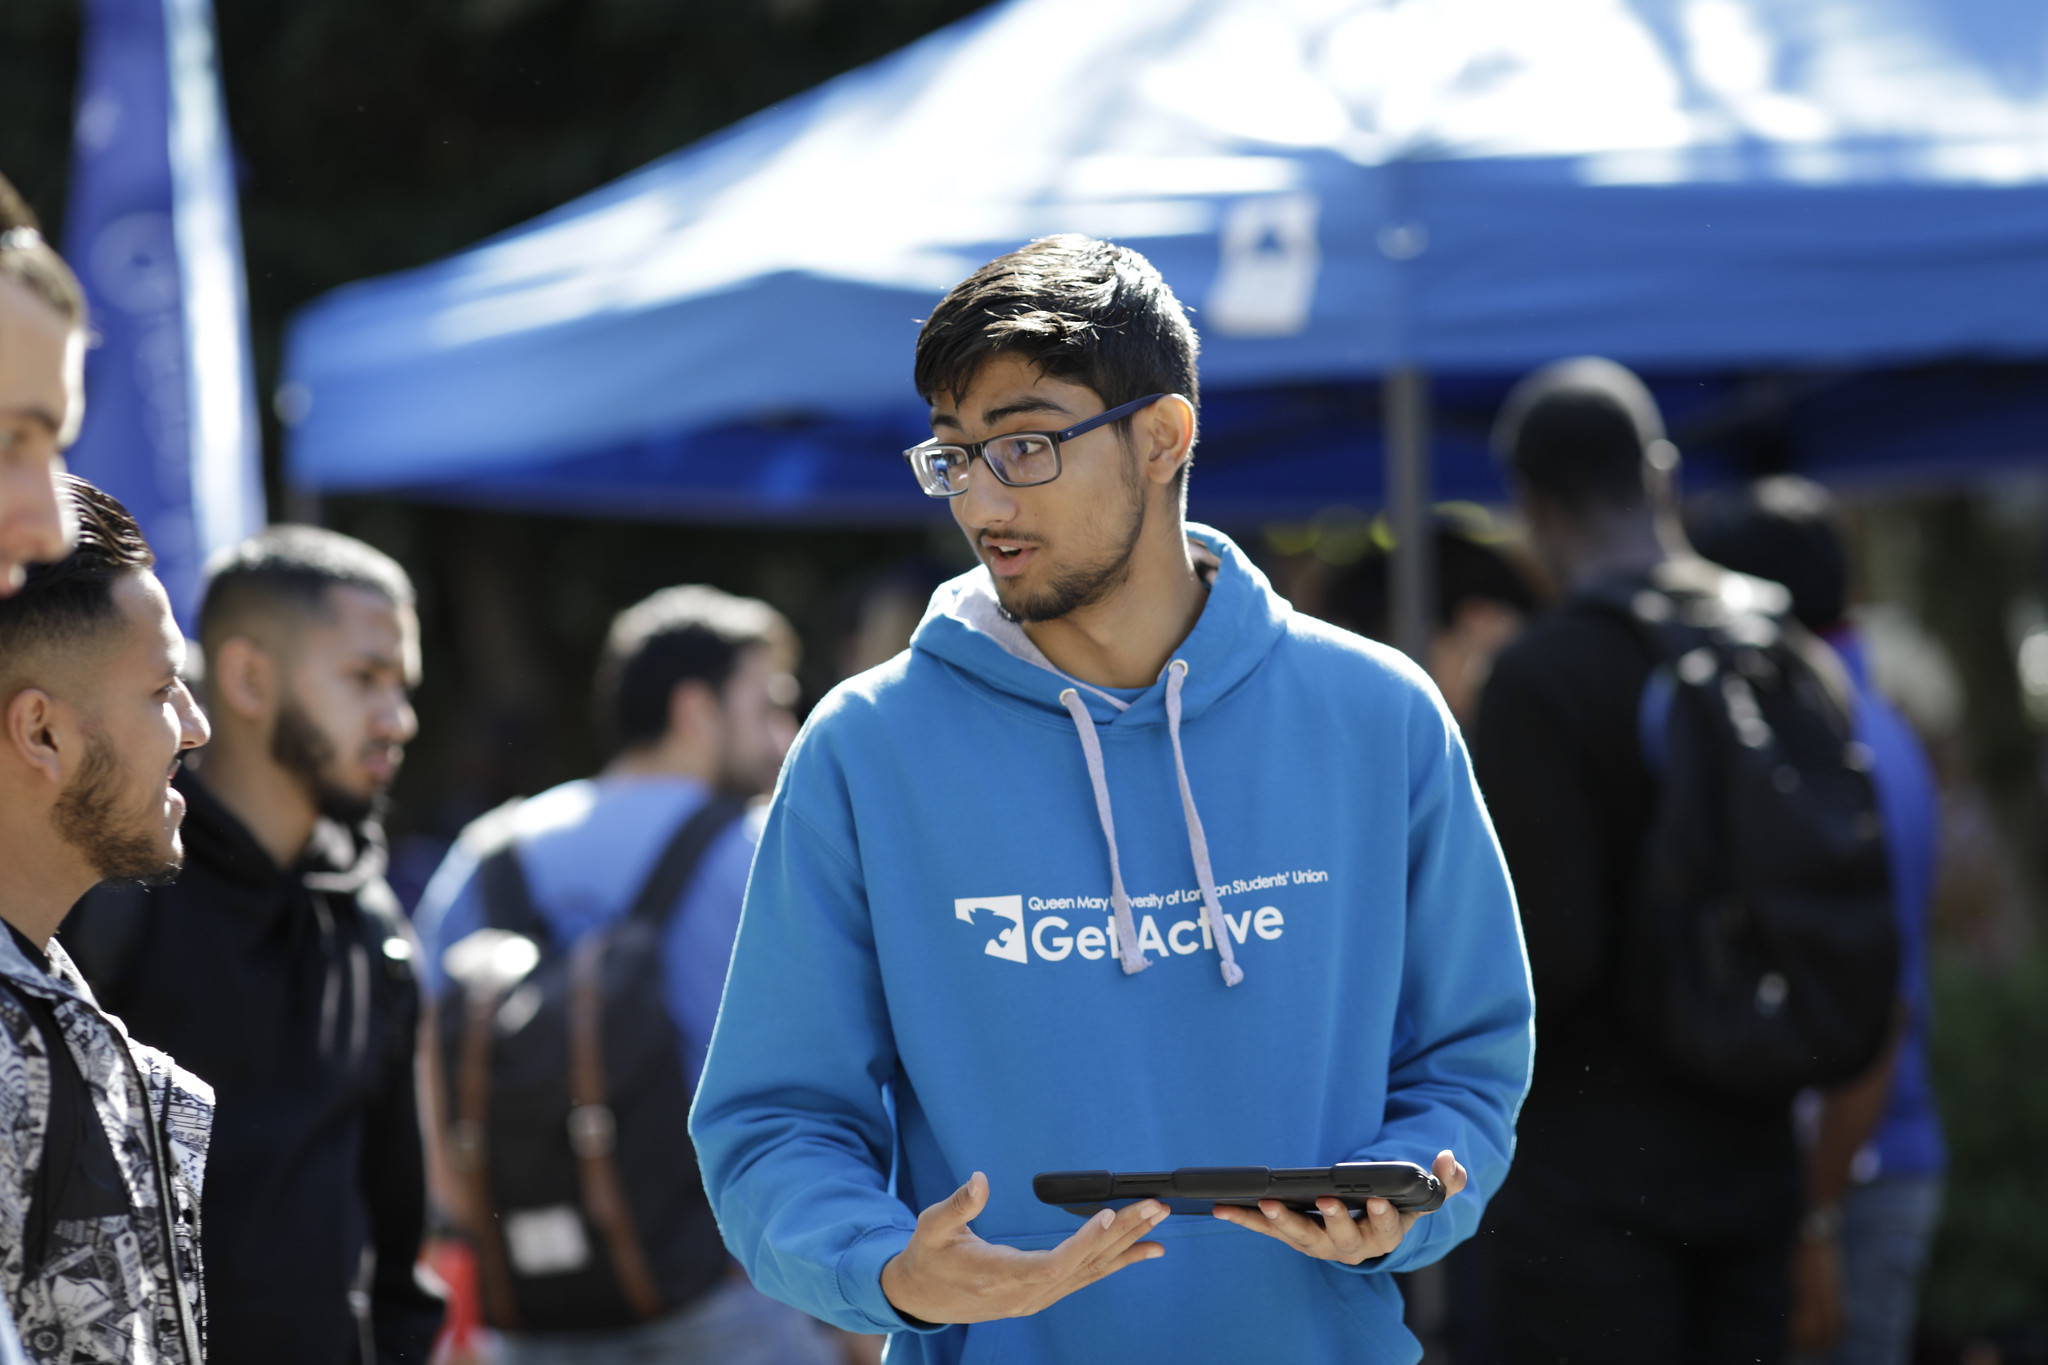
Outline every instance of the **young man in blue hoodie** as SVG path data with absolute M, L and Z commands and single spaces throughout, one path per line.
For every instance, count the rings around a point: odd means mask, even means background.
M 940 588 L 907 653 L 842 685 L 820 703 L 786 762 L 755 862 L 723 1005 L 691 1121 L 700 1161 L 726 1241 L 761 1289 L 852 1331 L 896 1333 L 890 1359 L 1415 1361 L 1391 1272 L 1431 1262 L 1471 1231 L 1506 1170 L 1532 1055 L 1532 998 L 1512 893 L 1457 730 L 1422 673 L 1401 656 L 1294 613 L 1227 537 L 1184 521 L 1185 476 L 1196 428 L 1195 334 L 1151 264 L 1129 250 L 1069 235 L 996 259 L 953 291 L 922 328 L 914 373 L 936 435 L 906 454 L 925 492 L 946 498 L 982 564 Z M 1083 1222 L 1032 1197 L 1036 1171 L 1227 1165 L 1305 1166 L 1368 1158 L 1430 1165 L 1455 1197 L 1419 1220 L 1375 1199 L 1355 1222 L 1332 1200 L 1321 1223 L 1274 1203 L 1196 1219 L 1147 1200 Z

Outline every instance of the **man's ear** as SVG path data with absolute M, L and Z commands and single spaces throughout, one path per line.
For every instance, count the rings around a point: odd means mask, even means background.
M 714 733 L 720 721 L 720 699 L 708 683 L 701 679 L 691 678 L 678 683 L 672 690 L 669 704 L 668 735 L 691 744 Z
M 215 710 L 229 712 L 247 721 L 262 722 L 275 713 L 279 693 L 280 679 L 276 660 L 267 650 L 245 636 L 231 636 L 208 652 L 206 660 L 207 692 Z
M 1135 433 L 1147 481 L 1162 485 L 1172 482 L 1188 459 L 1196 432 L 1196 419 L 1192 404 L 1184 396 L 1173 394 L 1159 400 L 1135 416 Z
M 65 781 L 65 763 L 75 745 L 82 749 L 83 736 L 73 715 L 68 714 L 50 694 L 40 688 L 28 687 L 17 693 L 4 709 L 4 741 L 10 753 L 28 769 L 34 780 L 45 780 L 55 789 L 61 789 Z

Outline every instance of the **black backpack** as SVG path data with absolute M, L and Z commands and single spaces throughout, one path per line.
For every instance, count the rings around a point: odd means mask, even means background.
M 461 1187 L 458 1220 L 477 1246 L 485 1318 L 495 1327 L 519 1331 L 590 1330 L 625 1326 L 675 1311 L 715 1286 L 728 1261 L 705 1195 L 686 1125 L 691 1097 L 675 1026 L 665 1003 L 662 943 L 675 907 L 706 849 L 746 808 L 739 799 L 715 798 L 695 813 L 673 837 L 626 916 L 586 935 L 567 953 L 554 944 L 534 905 L 511 838 L 510 806 L 487 818 L 477 877 L 485 925 L 444 952 L 449 989 L 441 1004 L 437 1031 L 446 1085 L 449 1155 Z
M 1780 587 L 1693 561 L 1663 566 L 1654 586 L 1613 582 L 1581 595 L 1580 604 L 1627 620 L 1656 660 L 1638 715 L 1645 762 L 1658 781 L 1637 888 L 1621 936 L 1623 1015 L 1681 1076 L 1709 1091 L 1745 1101 L 1789 1100 L 1800 1088 L 1841 1084 L 1872 1064 L 1888 1036 L 1898 989 L 1898 946 L 1887 855 L 1866 747 L 1853 738 L 1854 693 L 1839 660 L 1826 645 L 1785 616 L 1790 599 Z

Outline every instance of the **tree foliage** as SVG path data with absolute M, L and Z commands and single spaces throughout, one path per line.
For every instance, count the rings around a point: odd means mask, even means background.
M 285 319 L 303 302 L 346 282 L 426 263 L 508 228 L 970 12 L 980 0 L 215 0 L 228 119 L 236 143 L 258 389 L 273 389 Z M 594 523 L 350 498 L 325 508 L 327 521 L 396 553 L 418 581 L 428 634 L 421 737 L 402 779 L 393 829 L 449 831 L 490 804 L 588 769 L 597 758 L 584 704 L 598 642 L 611 612 L 666 583 L 701 580 L 768 599 L 792 617 L 811 643 L 810 694 L 836 677 L 831 648 L 864 572 L 925 550 L 926 534 L 822 530 L 712 530 Z M 80 35 L 81 0 L 7 0 L 0 4 L 0 162 L 56 234 L 60 231 Z M 276 476 L 278 431 L 266 412 L 272 510 L 285 508 Z
M 226 104 L 237 151 L 259 385 L 272 387 L 284 319 L 301 303 L 342 283 L 431 261 L 551 208 L 752 113 L 889 51 L 977 7 L 977 0 L 215 0 Z M 0 7 L 0 164 L 55 230 L 61 218 L 81 14 L 80 0 L 9 0 Z

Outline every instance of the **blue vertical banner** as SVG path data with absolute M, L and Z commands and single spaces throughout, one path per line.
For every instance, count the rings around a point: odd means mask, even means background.
M 205 556 L 254 532 L 265 520 L 235 182 L 218 71 L 211 0 L 89 0 L 74 132 L 74 160 L 66 224 L 66 254 L 85 285 L 96 342 L 86 361 L 86 420 L 70 460 L 75 471 L 115 495 L 136 515 L 159 559 L 158 570 L 187 635 L 194 633 Z

